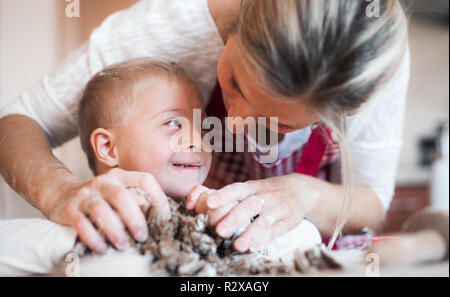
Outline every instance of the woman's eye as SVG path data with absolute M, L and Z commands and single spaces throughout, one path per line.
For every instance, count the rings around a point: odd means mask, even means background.
M 180 121 L 176 120 L 171 120 L 167 122 L 166 121 L 166 125 L 168 125 L 170 129 L 181 129 L 182 127 L 182 125 Z

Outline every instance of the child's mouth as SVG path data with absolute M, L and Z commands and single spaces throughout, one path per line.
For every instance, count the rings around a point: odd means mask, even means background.
M 177 169 L 189 170 L 193 170 L 201 168 L 204 165 L 200 163 L 172 163 L 172 166 L 176 168 Z

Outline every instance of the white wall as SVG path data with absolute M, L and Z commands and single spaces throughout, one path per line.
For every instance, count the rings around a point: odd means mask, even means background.
M 0 97 L 0 104 L 3 105 L 10 100 L 17 96 L 22 91 L 41 78 L 43 74 L 52 70 L 57 61 L 56 59 L 57 53 L 56 43 L 57 39 L 56 28 L 57 28 L 56 17 L 55 4 L 58 0 L 41 0 L 37 1 L 27 0 L 0 0 Z
M 39 80 L 44 74 L 52 70 L 57 62 L 57 52 L 56 43 L 57 39 L 56 4 L 57 0 L 41 0 L 37 1 L 29 0 L 0 0 L 0 107 L 19 95 L 23 91 Z M 16 215 L 23 217 L 38 216 L 39 212 L 30 206 L 11 190 L 0 177 L 0 219 Z

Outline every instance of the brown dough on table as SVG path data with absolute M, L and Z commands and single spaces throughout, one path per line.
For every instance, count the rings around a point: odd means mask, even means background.
M 233 239 L 223 239 L 217 236 L 212 228 L 208 227 L 208 217 L 203 214 L 196 214 L 185 209 L 184 203 L 178 203 L 169 198 L 171 210 L 171 217 L 168 221 L 162 218 L 156 208 L 151 207 L 147 214 L 147 218 L 149 229 L 149 239 L 143 243 L 132 242 L 133 248 L 139 250 L 142 254 L 150 255 L 152 259 L 149 269 L 151 276 L 219 276 L 242 275 L 290 275 L 311 272 L 311 267 L 315 265 L 317 269 L 328 268 L 339 268 L 338 264 L 331 262 L 318 245 L 315 257 L 311 257 L 311 253 L 297 253 L 295 262 L 301 261 L 301 265 L 297 263 L 286 264 L 279 261 L 273 261 L 256 254 L 239 254 L 233 250 Z M 92 253 L 87 248 L 78 246 L 76 252 L 82 256 Z

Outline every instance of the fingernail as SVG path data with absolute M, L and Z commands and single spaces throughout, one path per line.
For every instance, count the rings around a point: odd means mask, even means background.
M 238 251 L 243 252 L 245 252 L 248 248 L 248 242 L 245 240 L 239 239 L 235 241 L 235 247 Z
M 137 232 L 135 237 L 137 241 L 142 242 L 146 241 L 148 237 L 148 233 L 146 229 L 144 228 L 141 229 Z
M 95 250 L 96 252 L 97 253 L 102 254 L 106 253 L 107 249 L 107 245 L 104 243 L 100 243 L 102 244 L 97 245 Z
M 210 208 L 216 208 L 218 206 L 219 202 L 219 197 L 216 195 L 210 195 L 212 196 L 208 197 L 207 202 L 207 206 Z
M 224 224 L 222 224 L 218 226 L 216 232 L 217 230 L 218 235 L 222 237 L 226 237 L 228 236 L 229 230 L 228 226 Z
M 129 240 L 127 239 L 128 240 L 123 240 L 121 241 L 116 244 L 116 248 L 119 250 L 124 250 L 130 247 Z

